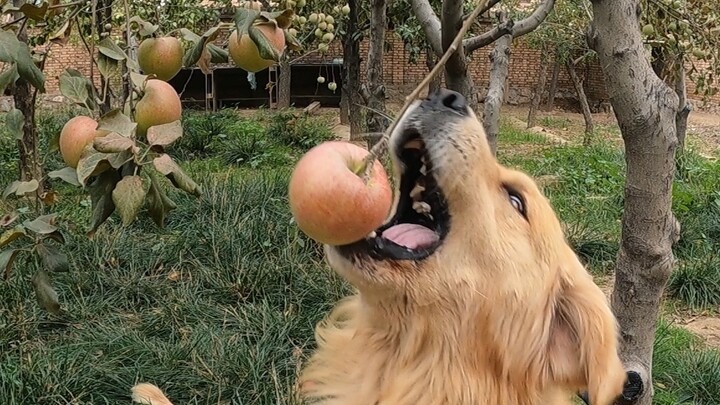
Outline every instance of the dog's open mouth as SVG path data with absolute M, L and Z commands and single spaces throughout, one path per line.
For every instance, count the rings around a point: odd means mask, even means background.
M 389 259 L 402 260 L 421 260 L 432 254 L 442 243 L 449 230 L 450 217 L 447 202 L 433 174 L 433 165 L 423 140 L 416 131 L 408 130 L 400 137 L 403 147 L 399 149 L 399 158 L 404 168 L 400 177 L 399 198 L 394 216 L 386 223 L 362 240 L 349 245 L 338 247 L 341 253 L 349 257 L 361 254 L 366 254 L 377 260 Z

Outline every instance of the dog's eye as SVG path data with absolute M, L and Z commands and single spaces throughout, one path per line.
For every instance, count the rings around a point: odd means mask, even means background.
M 526 207 L 523 199 L 520 194 L 512 190 L 508 190 L 508 193 L 510 201 L 513 206 L 523 217 L 527 218 Z

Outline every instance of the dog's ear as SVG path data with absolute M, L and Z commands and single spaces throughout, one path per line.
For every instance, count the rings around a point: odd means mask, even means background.
M 626 373 L 618 355 L 618 336 L 616 320 L 610 309 L 604 294 L 592 281 L 586 273 L 571 281 L 567 281 L 557 297 L 551 329 L 548 352 L 549 370 L 555 381 L 587 390 L 591 405 L 611 405 L 622 392 L 626 377 Z

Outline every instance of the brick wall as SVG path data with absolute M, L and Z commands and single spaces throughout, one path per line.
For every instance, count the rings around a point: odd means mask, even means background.
M 541 52 L 529 47 L 522 39 L 514 41 L 510 59 L 508 83 L 508 95 L 506 99 L 510 102 L 527 102 L 532 95 L 533 90 L 537 83 L 541 68 Z M 419 83 L 428 72 L 424 53 L 420 55 L 416 63 L 409 63 L 410 54 L 400 39 L 389 30 L 386 35 L 388 47 L 384 57 L 384 67 L 385 81 L 387 85 L 403 89 L 411 88 Z M 67 67 L 71 67 L 89 75 L 90 65 L 87 53 L 82 43 L 69 42 L 64 46 L 55 46 L 48 57 L 46 64 L 47 88 L 49 94 L 58 93 L 57 76 Z M 596 103 L 607 100 L 608 96 L 600 67 L 597 62 L 591 62 L 577 70 L 579 75 L 583 78 L 585 90 L 589 99 Z M 471 56 L 469 62 L 470 72 L 480 96 L 483 97 L 486 91 L 490 67 L 489 54 L 492 50 L 492 46 L 475 51 Z M 342 44 L 335 40 L 327 54 L 312 53 L 298 60 L 298 62 L 328 62 L 335 58 L 342 58 Z M 558 77 L 558 94 L 574 97 L 574 88 L 567 72 L 562 68 Z M 365 81 L 366 57 L 362 56 L 361 61 L 361 81 Z M 362 55 L 366 55 L 368 42 L 364 41 L 360 45 Z M 690 98 L 698 98 L 693 95 L 694 87 L 689 81 L 688 92 Z M 720 104 L 720 94 L 716 94 L 712 101 L 716 104 Z M 548 69 L 548 84 L 552 70 L 551 65 Z M 224 40 L 222 35 L 216 42 L 221 45 Z M 341 78 L 334 78 L 339 82 Z

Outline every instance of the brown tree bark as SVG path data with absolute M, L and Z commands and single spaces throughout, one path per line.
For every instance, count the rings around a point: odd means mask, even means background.
M 426 66 L 428 70 L 428 73 L 434 69 L 437 62 L 436 58 L 431 48 L 427 46 L 426 51 Z M 434 93 L 440 90 L 442 83 L 442 79 L 440 75 L 437 75 L 430 81 L 428 90 L 428 94 Z
M 278 93 L 277 108 L 286 108 L 290 107 L 291 79 L 291 67 L 287 56 L 283 56 L 280 62 L 279 67 L 280 71 L 278 77 Z
M 549 63 L 546 57 L 544 55 L 541 59 L 541 67 L 539 79 L 535 92 L 532 99 L 531 105 L 528 112 L 527 124 L 527 128 L 531 128 L 535 126 L 537 112 L 541 103 L 543 94 L 545 90 L 547 73 L 548 63 Z
M 365 101 L 368 108 L 366 114 L 366 118 L 367 132 L 372 134 L 368 136 L 368 146 L 370 147 L 375 144 L 387 127 L 387 120 L 383 113 L 385 110 L 385 89 L 383 77 L 383 62 L 385 39 L 385 33 L 387 20 L 386 13 L 386 0 L 373 0 L 371 4 L 370 30 L 368 46 L 367 69 L 367 85 L 365 88 Z
M 566 64 L 566 67 L 574 86 L 579 102 L 580 102 L 585 124 L 585 131 L 583 139 L 583 146 L 589 146 L 592 142 L 592 138 L 594 131 L 594 127 L 592 115 L 588 101 L 584 90 L 582 81 L 579 77 L 572 62 L 568 60 Z
M 476 110 L 478 103 L 477 95 L 467 67 L 466 57 L 476 50 L 488 45 L 509 34 L 511 39 L 520 37 L 536 29 L 547 16 L 554 6 L 555 0 L 543 0 L 536 8 L 531 15 L 517 22 L 508 20 L 498 25 L 485 33 L 463 40 L 463 46 L 454 53 L 448 60 L 445 67 L 445 79 L 446 87 L 459 92 L 465 96 L 470 107 Z M 463 0 L 446 0 L 442 2 L 442 14 L 440 18 L 435 14 L 428 0 L 411 0 L 411 6 L 415 15 L 422 27 L 428 42 L 437 56 L 441 56 L 449 47 L 462 25 L 463 11 Z M 486 12 L 501 0 L 490 0 L 482 12 Z
M 561 64 L 560 60 L 555 55 L 555 59 L 549 88 L 547 101 L 544 107 L 544 111 L 552 111 L 554 108 L 554 103 L 557 91 L 557 87 L 559 75 Z
M 346 28 L 346 32 L 343 39 L 343 63 L 345 67 L 343 79 L 343 84 L 341 92 L 341 121 L 342 119 L 342 109 L 345 109 L 348 121 L 347 123 L 350 127 L 350 140 L 358 140 L 362 131 L 362 118 L 360 109 L 357 105 L 360 99 L 360 85 L 359 81 L 360 63 L 360 58 L 359 41 L 356 34 L 358 30 L 358 11 L 359 5 L 357 0 L 349 0 L 347 4 L 350 8 Z
M 464 47 L 460 47 L 457 51 L 452 54 L 445 65 L 445 82 L 447 88 L 458 92 L 466 98 L 468 105 L 471 109 L 476 110 L 478 105 L 476 92 L 471 78 L 469 74 Z M 463 7 L 463 0 L 446 0 L 442 2 L 442 17 L 441 42 L 443 53 L 448 50 L 457 35 L 462 25 Z
M 687 92 L 685 71 L 681 63 L 681 66 L 676 73 L 674 87 L 679 99 L 678 107 L 678 111 L 675 118 L 676 132 L 678 140 L 678 153 L 681 154 L 684 152 L 685 142 L 689 115 L 692 110 L 692 106 L 687 98 Z
M 43 170 L 38 147 L 37 132 L 35 118 L 35 111 L 36 91 L 28 81 L 19 77 L 11 91 L 13 96 L 15 107 L 22 112 L 24 117 L 23 132 L 22 138 L 17 141 L 20 159 L 19 172 L 20 181 L 28 181 L 34 179 L 38 181 L 40 185 L 37 190 L 42 193 L 43 187 Z M 23 23 L 16 36 L 20 42 L 27 43 L 28 37 L 26 25 Z M 23 0 L 14 0 L 13 4 L 16 8 L 21 6 L 26 2 Z
M 620 355 L 631 375 L 639 376 L 640 383 L 630 380 L 633 389 L 643 387 L 637 398 L 629 398 L 632 404 L 651 405 L 653 396 L 652 373 L 653 346 L 661 297 L 673 266 L 672 244 L 680 226 L 671 213 L 671 194 L 677 143 L 675 120 L 679 97 L 654 72 L 645 54 L 638 18 L 640 10 L 639 0 L 592 0 L 594 18 L 588 33 L 588 43 L 597 53 L 611 97 L 611 102 L 623 136 L 627 166 L 620 250 L 616 263 L 612 305 L 621 329 L 621 344 Z M 626 384 L 626 397 L 630 393 Z
M 495 46 L 489 57 L 491 62 L 491 66 L 488 91 L 484 103 L 484 115 L 483 124 L 492 153 L 496 155 L 497 149 L 497 139 L 499 132 L 499 120 L 501 107 L 503 103 L 505 90 L 505 85 L 508 74 L 509 59 L 511 52 L 512 35 L 505 35 L 495 42 Z

